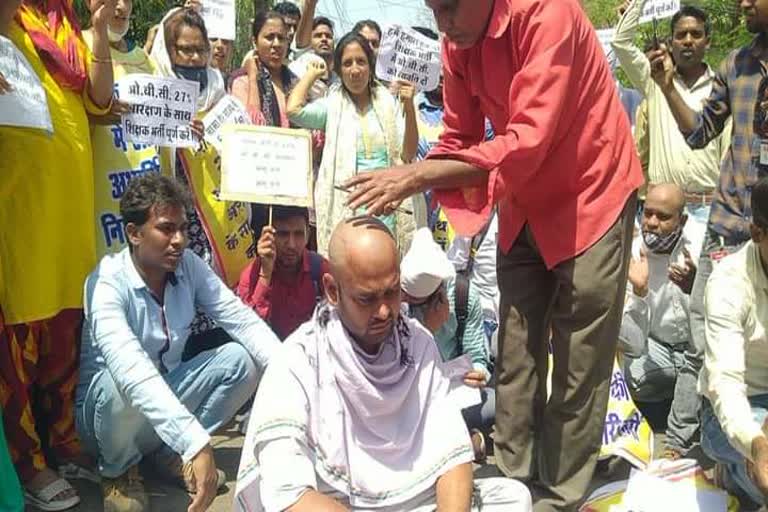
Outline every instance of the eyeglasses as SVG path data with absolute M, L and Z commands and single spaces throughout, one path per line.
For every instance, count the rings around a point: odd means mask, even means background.
M 192 46 L 188 46 L 176 45 L 175 50 L 180 56 L 191 59 L 197 57 L 203 58 L 207 58 L 210 52 L 210 47 Z

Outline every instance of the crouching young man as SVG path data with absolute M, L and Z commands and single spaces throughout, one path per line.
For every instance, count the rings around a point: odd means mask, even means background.
M 523 484 L 507 478 L 474 481 L 471 462 L 474 456 L 468 432 L 458 406 L 448 397 L 448 379 L 435 343 L 427 329 L 401 313 L 401 287 L 397 245 L 386 225 L 371 217 L 359 217 L 342 222 L 334 232 L 329 243 L 330 273 L 323 276 L 327 302 L 318 307 L 314 316 L 285 341 L 283 352 L 269 365 L 257 394 L 241 461 L 235 507 L 237 511 L 300 512 L 365 510 L 430 512 L 439 511 L 530 512 L 531 496 Z
M 114 255 L 105 257 L 86 280 L 80 380 L 76 400 L 76 427 L 85 445 L 98 459 L 104 495 L 105 512 L 141 512 L 149 508 L 137 466 L 145 456 L 163 476 L 169 476 L 195 495 L 190 512 L 207 510 L 224 478 L 216 468 L 209 435 L 230 420 L 241 406 L 255 393 L 262 370 L 280 345 L 274 334 L 256 314 L 243 304 L 201 259 L 186 249 L 188 197 L 185 188 L 170 178 L 154 174 L 132 180 L 119 204 L 129 247 Z M 236 341 L 182 358 L 196 308 L 205 312 Z

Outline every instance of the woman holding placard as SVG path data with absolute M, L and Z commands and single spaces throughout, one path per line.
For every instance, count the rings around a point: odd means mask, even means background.
M 211 48 L 204 22 L 201 16 L 192 9 L 184 8 L 170 11 L 163 20 L 154 41 L 151 56 L 157 69 L 157 74 L 167 77 L 176 77 L 197 82 L 200 87 L 197 118 L 193 123 L 194 130 L 201 139 L 199 148 L 177 148 L 171 153 L 163 151 L 161 157 L 163 169 L 171 169 L 177 178 L 189 186 L 195 208 L 189 217 L 189 248 L 208 263 L 229 286 L 235 286 L 241 272 L 256 253 L 255 242 L 248 222 L 246 204 L 222 201 L 217 198 L 221 179 L 221 161 L 217 150 L 211 145 L 202 140 L 203 127 L 200 119 L 225 96 L 224 82 L 219 72 L 209 66 Z M 192 327 L 193 335 L 213 328 L 212 322 L 200 315 Z
M 326 255 L 331 232 L 339 221 L 355 213 L 345 207 L 345 194 L 337 186 L 350 177 L 362 172 L 369 172 L 410 161 L 414 158 L 418 142 L 417 120 L 413 101 L 414 87 L 411 83 L 400 83 L 399 103 L 374 77 L 374 54 L 367 41 L 360 34 L 350 33 L 343 37 L 336 46 L 334 61 L 335 71 L 341 76 L 342 84 L 333 86 L 327 96 L 306 105 L 308 92 L 315 81 L 327 73 L 324 63 L 314 62 L 309 64 L 307 73 L 295 87 L 288 100 L 289 119 L 296 125 L 310 129 L 321 129 L 325 131 L 326 141 L 315 189 L 315 207 L 317 218 L 318 252 Z M 393 208 L 381 218 L 396 237 L 402 255 L 407 250 L 416 227 L 426 226 L 426 210 L 422 202 L 407 199 L 401 208 Z

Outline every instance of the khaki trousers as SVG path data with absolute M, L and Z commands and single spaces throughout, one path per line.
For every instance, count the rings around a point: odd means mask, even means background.
M 576 510 L 592 478 L 601 442 L 608 399 L 608 389 L 621 321 L 637 196 L 633 193 L 616 222 L 598 242 L 583 253 L 547 270 L 528 225 L 524 227 L 509 253 L 498 255 L 498 280 L 501 293 L 495 448 L 497 465 L 506 475 L 528 483 L 533 495 L 535 512 Z M 552 394 L 547 401 L 546 379 L 550 344 L 553 355 Z

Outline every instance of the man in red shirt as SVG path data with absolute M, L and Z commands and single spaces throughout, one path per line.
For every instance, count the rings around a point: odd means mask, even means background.
M 322 275 L 329 272 L 328 261 L 318 254 L 307 250 L 308 224 L 308 213 L 306 208 L 282 206 L 273 206 L 273 226 L 265 226 L 257 245 L 258 257 L 242 272 L 237 289 L 238 296 L 266 321 L 281 340 L 285 339 L 298 327 L 312 317 L 318 298 L 322 296 Z
M 366 206 L 372 215 L 389 210 L 404 198 L 432 188 L 458 234 L 473 235 L 486 223 L 495 203 L 499 205 L 499 240 L 498 277 L 501 294 L 500 358 L 497 377 L 496 461 L 503 473 L 531 483 L 536 510 L 573 510 L 583 496 L 592 477 L 603 434 L 609 382 L 621 318 L 637 187 L 643 182 L 627 119 L 595 32 L 577 0 L 426 0 L 446 38 L 443 46 L 444 71 L 445 133 L 426 161 L 374 173 L 362 173 L 343 185 L 354 189 L 349 198 L 350 208 Z M 551 340 L 554 362 L 551 396 L 546 400 L 547 350 Z M 484 141 L 484 117 L 490 119 L 497 137 L 492 141 Z

